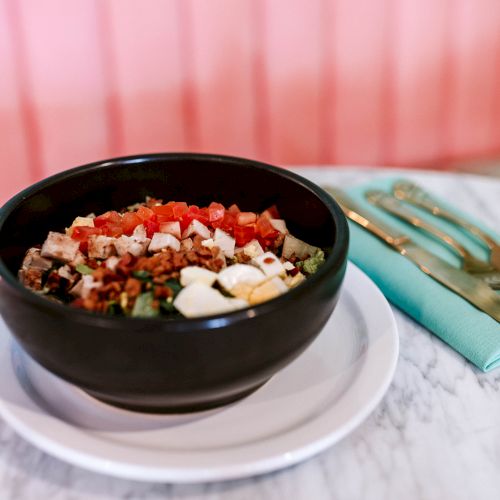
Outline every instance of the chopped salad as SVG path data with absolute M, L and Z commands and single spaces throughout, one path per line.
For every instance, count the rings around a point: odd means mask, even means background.
M 78 216 L 64 233 L 50 231 L 44 244 L 28 249 L 19 272 L 19 279 L 28 288 L 51 299 L 94 312 L 133 317 L 196 317 L 233 311 L 261 303 L 276 297 L 299 285 L 308 276 L 315 273 L 325 260 L 325 251 L 291 236 L 275 205 L 261 213 L 241 211 L 235 204 L 227 208 L 216 202 L 202 208 L 182 202 L 168 202 L 148 197 L 145 202 L 134 204 L 121 212 L 111 211 L 98 215 Z

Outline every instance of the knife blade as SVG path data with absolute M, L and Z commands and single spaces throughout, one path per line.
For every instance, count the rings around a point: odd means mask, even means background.
M 490 316 L 500 323 L 500 296 L 489 288 L 484 282 L 449 264 L 445 261 L 412 241 L 410 237 L 393 228 L 370 213 L 340 189 L 329 187 L 323 187 L 335 200 L 339 204 L 346 216 L 377 236 L 394 249 L 417 265 L 422 271 Z

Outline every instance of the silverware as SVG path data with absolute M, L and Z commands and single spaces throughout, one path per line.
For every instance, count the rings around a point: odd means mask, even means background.
M 490 263 L 498 270 L 500 270 L 500 244 L 493 238 L 477 226 L 462 218 L 450 212 L 439 204 L 435 199 L 420 187 L 409 181 L 397 181 L 393 187 L 393 193 L 399 199 L 408 202 L 424 209 L 436 216 L 461 227 L 483 242 L 490 250 Z
M 397 231 L 368 213 L 346 194 L 340 190 L 329 187 L 323 188 L 332 195 L 344 212 L 346 216 L 374 234 L 414 263 L 425 273 L 495 319 L 500 323 L 500 296 L 489 288 L 484 282 L 460 269 L 455 268 L 443 260 L 416 244 L 406 235 Z
M 482 279 L 490 286 L 495 289 L 500 289 L 500 273 L 489 263 L 476 258 L 461 244 L 449 235 L 430 223 L 422 219 L 414 212 L 402 204 L 399 200 L 383 191 L 377 190 L 372 190 L 365 194 L 366 198 L 373 204 L 385 210 L 391 214 L 412 225 L 434 236 L 443 242 L 455 253 L 461 258 L 464 271 L 475 274 L 478 278 Z

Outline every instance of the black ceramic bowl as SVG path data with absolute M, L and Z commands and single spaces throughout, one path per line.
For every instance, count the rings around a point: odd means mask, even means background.
M 7 202 L 1 210 L 0 221 L 0 312 L 15 337 L 27 353 L 47 369 L 98 398 L 114 405 L 142 411 L 186 412 L 206 409 L 231 402 L 252 392 L 300 354 L 317 336 L 334 309 L 345 272 L 348 241 L 348 228 L 343 214 L 332 198 L 314 184 L 290 172 L 250 160 L 213 155 L 189 154 L 157 154 L 113 159 L 76 168 L 51 177 L 30 187 Z M 236 202 L 242 210 L 260 211 L 273 204 L 277 205 L 292 234 L 316 246 L 331 248 L 328 258 L 319 271 L 298 287 L 275 299 L 248 309 L 204 318 L 167 320 L 114 317 L 96 314 L 52 302 L 24 288 L 17 280 L 17 272 L 27 248 L 44 241 L 49 230 L 63 231 L 77 215 L 118 209 L 144 199 L 146 195 L 204 205 L 216 200 L 228 206 Z

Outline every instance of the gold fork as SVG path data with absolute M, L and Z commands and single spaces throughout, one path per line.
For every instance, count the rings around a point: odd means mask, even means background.
M 480 240 L 490 249 L 490 262 L 495 269 L 500 270 L 500 244 L 492 237 L 475 225 L 452 213 L 443 207 L 426 192 L 422 188 L 410 181 L 399 181 L 394 184 L 393 189 L 394 196 L 399 199 L 420 207 L 435 215 L 463 228 Z
M 455 253 L 461 258 L 462 264 L 462 268 L 466 271 L 477 276 L 487 282 L 489 286 L 495 289 L 500 289 L 500 274 L 490 263 L 480 260 L 470 253 L 466 248 L 453 238 L 433 225 L 423 220 L 416 214 L 412 211 L 404 206 L 401 202 L 392 196 L 380 190 L 370 190 L 365 195 L 369 202 L 384 209 L 388 212 L 394 215 L 408 223 L 425 231 L 442 241 Z

